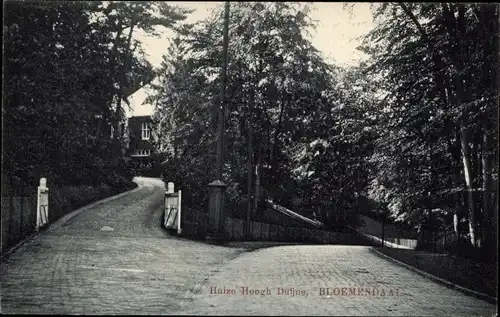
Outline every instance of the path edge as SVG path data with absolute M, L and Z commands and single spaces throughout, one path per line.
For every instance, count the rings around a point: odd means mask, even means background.
M 142 187 L 137 181 L 132 181 L 137 185 L 136 187 L 115 195 L 99 200 L 79 208 L 65 215 L 53 223 L 48 225 L 47 228 L 41 230 L 37 232 L 36 231 L 24 239 L 19 242 L 8 251 L 1 255 L 1 259 L 2 261 L 6 260 L 9 256 L 29 241 L 33 239 L 43 232 L 52 232 L 62 226 L 70 220 L 80 214 L 92 208 L 101 204 L 109 202 L 119 198 L 137 191 Z
M 498 301 L 497 299 L 489 295 L 469 289 L 451 282 L 419 269 L 412 266 L 396 259 L 383 253 L 372 247 L 370 250 L 379 256 L 383 258 L 393 262 L 410 270 L 435 282 L 442 284 L 446 286 L 457 290 L 470 296 L 472 296 L 496 305 Z
M 48 226 L 46 230 L 48 232 L 52 232 L 62 226 L 66 223 L 73 218 L 86 211 L 92 208 L 101 204 L 109 202 L 124 196 L 135 192 L 139 190 L 142 186 L 138 183 L 134 181 L 137 185 L 137 187 L 109 197 L 105 198 L 84 206 L 69 213 L 59 219 L 55 222 Z

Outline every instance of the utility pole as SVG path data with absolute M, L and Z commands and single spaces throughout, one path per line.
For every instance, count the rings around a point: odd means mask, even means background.
M 223 181 L 222 169 L 223 167 L 224 141 L 226 105 L 225 94 L 227 76 L 228 52 L 228 37 L 229 15 L 230 4 L 227 0 L 225 3 L 224 18 L 223 45 L 223 54 L 221 74 L 221 80 L 219 104 L 218 127 L 218 139 L 216 157 L 216 180 L 209 184 L 210 191 L 209 212 L 209 236 L 206 238 L 210 240 L 220 241 L 224 240 L 224 223 L 225 219 L 224 212 L 225 191 L 227 186 Z

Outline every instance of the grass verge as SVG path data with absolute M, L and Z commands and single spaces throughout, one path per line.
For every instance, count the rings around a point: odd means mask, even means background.
M 424 251 L 419 251 L 402 249 L 384 248 L 378 247 L 376 250 L 392 258 L 425 272 L 445 280 L 462 287 L 496 298 L 498 297 L 497 284 L 498 279 L 497 272 L 497 265 L 488 264 L 475 261 L 446 254 L 437 254 Z

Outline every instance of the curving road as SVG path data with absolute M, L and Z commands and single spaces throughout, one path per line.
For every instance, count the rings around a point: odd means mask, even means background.
M 496 311 L 496 306 L 445 287 L 380 257 L 370 251 L 370 247 L 354 246 L 314 245 L 316 246 L 284 246 L 262 249 L 244 254 L 227 263 L 204 283 L 197 293 L 188 314 L 207 315 L 313 315 L 336 316 L 493 316 Z M 221 290 L 226 294 L 215 294 Z
M 364 246 L 281 246 L 241 253 L 246 249 L 215 246 L 168 236 L 160 227 L 161 222 L 164 186 L 159 179 L 137 178 L 139 188 L 117 199 L 92 207 L 61 225 L 55 225 L 21 247 L 2 264 L 1 287 L 1 313 L 72 314 L 137 314 L 260 315 L 427 316 L 493 316 L 496 306 L 435 283 L 415 273 L 377 256 Z
M 146 178 L 136 178 L 139 188 L 115 200 L 94 207 L 79 214 L 61 226 L 55 225 L 55 229 L 44 232 L 24 245 L 8 258 L 7 262 L 2 264 L 1 287 L 1 303 L 2 313 L 71 314 L 171 314 L 190 303 L 190 290 L 222 263 L 236 256 L 242 250 L 216 246 L 170 237 L 162 230 L 161 225 L 164 186 L 162 180 Z

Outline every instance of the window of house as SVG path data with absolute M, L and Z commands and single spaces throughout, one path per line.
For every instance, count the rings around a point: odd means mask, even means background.
M 141 136 L 142 134 L 142 140 L 149 140 L 151 132 L 149 123 L 145 122 L 143 122 L 141 132 L 142 130 Z
M 140 156 L 150 156 L 151 154 L 151 150 L 147 149 L 148 150 L 142 149 L 135 151 L 135 155 Z

